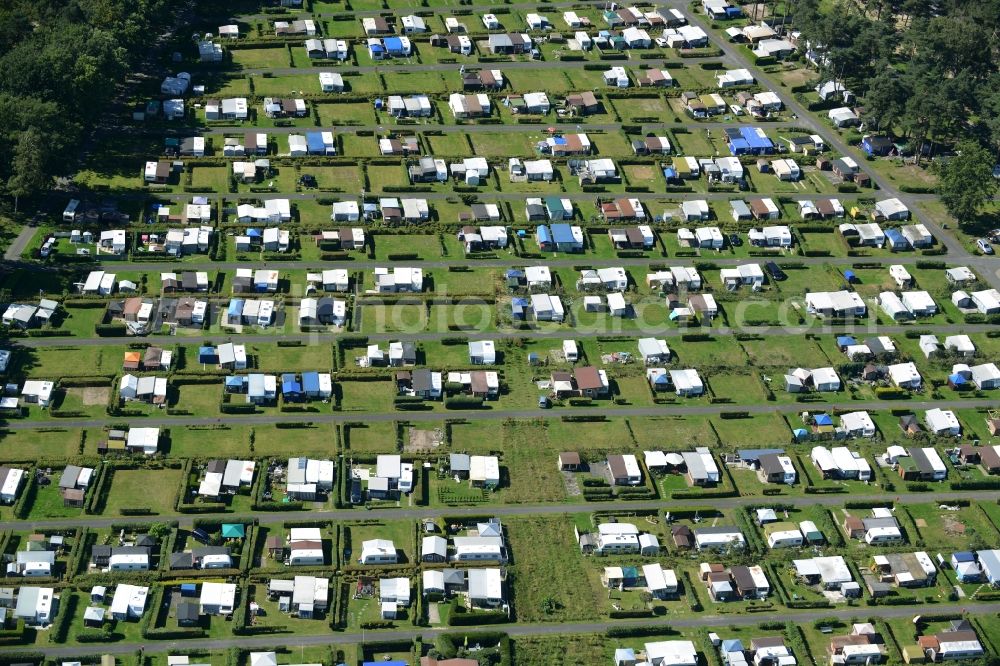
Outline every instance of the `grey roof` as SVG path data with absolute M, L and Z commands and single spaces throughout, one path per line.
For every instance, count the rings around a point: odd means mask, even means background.
M 871 517 L 869 518 L 865 518 L 862 522 L 865 529 L 869 530 L 877 528 L 897 527 L 899 526 L 897 520 L 893 517 L 877 518 Z
M 737 453 L 742 461 L 747 462 L 757 462 L 761 456 L 768 454 L 784 454 L 785 450 L 780 448 L 762 448 L 760 449 L 738 449 Z
M 681 454 L 687 467 L 688 473 L 692 479 L 702 479 L 707 478 L 708 474 L 701 456 L 695 452 L 682 452 Z
M 195 559 L 201 559 L 207 556 L 216 555 L 229 555 L 230 551 L 228 547 L 224 546 L 206 546 L 193 549 L 192 556 Z
M 477 599 L 489 598 L 487 586 L 488 576 L 489 570 L 485 569 L 468 569 L 468 591 L 470 598 Z
M 909 455 L 913 460 L 921 474 L 933 474 L 935 470 L 933 466 L 922 448 L 918 447 L 912 447 L 907 450 Z
M 44 595 L 52 595 L 51 588 L 28 587 L 26 586 L 19 589 L 15 610 L 15 616 L 25 618 L 35 618 L 37 606 L 40 599 Z
M 444 585 L 464 586 L 466 578 L 466 571 L 463 569 L 443 569 Z
M 179 553 L 171 553 L 169 560 L 169 569 L 188 569 L 193 567 L 193 558 L 191 552 L 181 552 Z
M 693 530 L 694 534 L 699 535 L 722 534 L 741 533 L 741 530 L 735 526 L 707 526 L 705 527 L 700 527 Z
M 64 469 L 59 484 L 60 488 L 67 488 L 71 489 L 76 487 L 79 476 L 82 470 L 79 466 L 73 465 L 67 465 Z
M 775 453 L 767 453 L 759 457 L 759 463 L 762 470 L 768 474 L 784 474 L 784 468 L 778 460 L 779 454 Z
M 176 614 L 176 619 L 179 621 L 197 621 L 200 615 L 199 610 L 199 605 L 192 601 L 184 601 L 177 605 Z
M 466 472 L 470 471 L 470 457 L 468 454 L 456 453 L 452 453 L 450 456 L 450 469 L 452 472 L 461 471 Z
M 439 536 L 430 536 L 424 538 L 421 549 L 421 556 L 436 555 L 443 557 L 443 558 L 447 556 L 447 540 Z
M 418 393 L 432 390 L 431 371 L 427 369 L 421 368 L 413 371 L 411 380 L 413 390 Z

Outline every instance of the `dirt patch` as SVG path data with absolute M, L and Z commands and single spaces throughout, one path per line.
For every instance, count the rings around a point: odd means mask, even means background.
M 443 441 L 444 434 L 442 429 L 422 430 L 411 427 L 405 450 L 408 453 L 414 453 L 429 452 L 434 450 L 440 446 Z
M 655 169 L 651 166 L 638 166 L 632 165 L 626 168 L 626 173 L 630 181 L 651 181 L 655 179 Z
M 927 527 L 927 522 L 924 518 L 918 518 L 914 520 L 915 524 L 918 528 L 922 528 Z
M 79 395 L 84 406 L 106 405 L 110 395 L 110 388 L 104 387 L 85 387 L 80 389 L 70 389 L 71 392 L 75 392 Z
M 781 72 L 778 75 L 785 84 L 790 87 L 805 85 L 811 82 L 817 76 L 812 71 L 802 68 L 798 68 Z
M 953 516 L 947 515 L 942 516 L 942 520 L 944 532 L 950 536 L 963 536 L 966 532 L 966 526 Z

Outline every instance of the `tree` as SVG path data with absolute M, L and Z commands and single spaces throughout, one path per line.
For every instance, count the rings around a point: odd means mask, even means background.
M 171 527 L 164 523 L 155 523 L 148 529 L 148 534 L 159 541 L 166 537 L 171 531 Z
M 15 198 L 15 203 L 20 197 L 33 195 L 47 187 L 50 181 L 45 165 L 44 148 L 40 132 L 34 128 L 30 128 L 21 134 L 17 141 L 12 162 L 12 174 L 8 181 L 8 189 Z
M 991 199 L 998 187 L 992 173 L 994 161 L 990 152 L 979 144 L 972 141 L 962 141 L 957 144 L 956 149 L 957 155 L 941 165 L 938 169 L 939 182 L 938 189 L 940 197 L 950 213 L 962 224 L 972 221 L 981 207 Z
M 886 62 L 880 69 L 880 73 L 872 80 L 868 92 L 864 97 L 865 105 L 865 115 L 874 125 L 878 129 L 891 129 L 902 118 L 906 105 L 907 100 L 911 94 L 902 76 Z

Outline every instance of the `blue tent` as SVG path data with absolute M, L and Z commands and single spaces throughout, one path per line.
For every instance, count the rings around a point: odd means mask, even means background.
M 307 152 L 311 154 L 323 154 L 325 151 L 325 146 L 321 132 L 317 131 L 310 131 L 306 133 Z
M 572 245 L 576 243 L 576 239 L 574 237 L 571 225 L 563 223 L 551 225 L 551 229 L 552 239 L 556 245 Z
M 526 310 L 529 306 L 529 300 L 522 298 L 514 298 L 511 303 L 512 317 L 516 319 L 523 320 L 526 314 Z
M 965 385 L 967 381 L 963 375 L 956 373 L 948 376 L 948 383 L 957 388 Z
M 884 234 L 886 239 L 891 249 L 904 249 L 909 247 L 909 243 L 898 229 L 885 229 Z
M 370 54 L 373 56 L 377 54 L 381 54 L 385 52 L 385 49 L 381 45 L 377 44 L 369 44 Z M 377 108 L 379 108 L 381 100 L 376 100 Z
M 722 653 L 741 652 L 743 649 L 742 642 L 738 639 L 727 639 L 722 641 Z
M 850 270 L 844 270 L 844 276 L 848 283 L 853 283 L 857 280 L 855 273 Z
M 251 238 L 262 238 L 262 232 L 255 228 L 247 228 L 246 235 Z
M 200 346 L 198 357 L 199 363 L 210 364 L 218 363 L 218 356 L 215 348 L 210 346 Z
M 838 347 L 845 347 L 855 345 L 857 344 L 855 338 L 848 336 L 837 336 L 836 341 Z
M 830 415 L 823 413 L 814 416 L 814 421 L 816 425 L 821 426 L 833 425 L 832 417 Z
M 806 438 L 809 434 L 807 430 L 802 428 L 798 428 L 793 430 L 793 434 L 796 440 L 800 440 Z
M 197 591 L 197 585 L 194 583 L 182 583 L 180 587 L 182 596 L 194 596 Z
M 546 225 L 539 225 L 536 230 L 536 238 L 539 246 L 544 246 L 552 243 L 552 236 L 548 226 Z
M 770 154 L 774 150 L 774 145 L 770 138 L 768 138 L 762 129 L 758 127 L 742 126 L 740 130 L 741 137 L 746 143 L 750 152 L 754 154 Z
M 398 37 L 386 37 L 383 42 L 385 50 L 392 54 L 403 53 L 403 45 L 402 40 Z
M 228 376 L 225 380 L 225 388 L 227 392 L 241 392 L 246 385 L 246 378 L 243 376 Z
M 235 298 L 231 300 L 228 306 L 227 315 L 232 317 L 233 316 L 241 316 L 243 311 L 244 303 L 244 299 Z
M 319 373 L 314 371 L 302 373 L 302 388 L 306 395 L 317 395 L 319 392 Z
M 283 396 L 287 399 L 299 399 L 302 395 L 302 388 L 294 373 L 285 373 L 281 375 L 282 389 Z
M 748 154 L 750 153 L 750 144 L 745 140 L 741 138 L 734 138 L 729 141 L 729 148 L 732 155 L 736 156 Z

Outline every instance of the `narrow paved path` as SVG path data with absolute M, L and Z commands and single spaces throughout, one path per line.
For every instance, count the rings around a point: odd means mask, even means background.
M 763 327 L 719 327 L 692 329 L 667 329 L 652 331 L 624 331 L 616 332 L 600 331 L 600 335 L 619 335 L 628 340 L 647 335 L 665 338 L 676 338 L 693 333 L 704 333 L 723 337 L 741 333 L 778 338 L 789 336 L 799 336 L 806 333 L 836 335 L 880 335 L 903 334 L 916 328 L 903 326 L 835 327 L 816 326 Z M 343 337 L 344 333 L 285 333 L 244 335 L 206 331 L 190 336 L 148 336 L 140 339 L 144 343 L 165 345 L 182 344 L 199 344 L 200 340 L 210 339 L 238 344 L 264 344 L 280 342 L 331 343 Z M 587 331 L 578 328 L 571 331 L 503 331 L 392 333 L 364 333 L 371 342 L 397 341 L 432 341 L 466 335 L 471 339 L 508 339 L 561 340 L 571 337 L 586 337 Z M 72 348 L 85 348 L 126 345 L 136 338 L 89 338 L 53 337 L 49 338 L 24 338 L 16 341 L 16 347 L 40 349 L 65 347 Z M 929 334 L 952 334 L 960 331 L 967 334 L 984 333 L 996 330 L 996 326 L 987 324 L 967 325 L 932 325 L 918 327 Z
M 859 615 L 879 617 L 884 619 L 907 618 L 920 614 L 923 606 L 910 606 L 846 607 L 808 611 L 781 611 L 780 617 L 734 613 L 730 614 L 702 614 L 680 617 L 668 617 L 654 621 L 631 621 L 627 620 L 538 624 L 489 625 L 491 630 L 502 631 L 513 637 L 526 636 L 559 636 L 568 639 L 571 635 L 604 632 L 613 627 L 632 626 L 691 629 L 704 627 L 755 626 L 766 619 L 777 619 L 795 624 L 811 622 L 819 618 L 834 618 L 848 622 Z M 149 652 L 164 651 L 183 654 L 198 650 L 220 650 L 236 647 L 244 649 L 270 648 L 278 644 L 291 648 L 303 646 L 321 646 L 369 641 L 411 641 L 417 637 L 432 638 L 437 633 L 467 633 L 482 630 L 482 627 L 457 628 L 416 629 L 370 632 L 323 633 L 311 635 L 291 634 L 270 634 L 265 636 L 154 642 L 146 642 L 142 647 Z M 39 652 L 51 659 L 77 656 L 88 650 L 78 647 L 61 647 L 30 646 L 0 648 L 0 652 Z M 980 614 L 1000 612 L 1000 603 L 971 603 L 962 605 L 950 604 L 935 604 L 934 613 L 961 612 Z M 92 649 L 104 654 L 126 654 L 134 652 L 140 645 L 133 643 L 102 644 Z M 641 643 L 643 639 L 632 639 L 631 642 Z
M 228 422 L 236 422 L 243 425 L 268 425 L 278 423 L 294 423 L 331 424 L 348 422 L 441 421 L 448 418 L 481 421 L 509 419 L 553 418 L 564 416 L 648 417 L 669 416 L 711 416 L 726 412 L 745 412 L 749 414 L 800 413 L 803 409 L 828 411 L 845 410 L 867 410 L 872 411 L 905 408 L 911 410 L 924 410 L 937 407 L 944 409 L 973 409 L 996 406 L 997 400 L 981 399 L 961 400 L 883 401 L 861 401 L 850 403 L 794 403 L 685 405 L 648 407 L 584 407 L 559 409 L 552 411 L 536 409 L 501 409 L 377 412 L 347 410 L 330 413 L 283 413 L 275 411 L 265 414 L 241 415 L 235 419 L 231 416 L 207 417 L 132 417 L 131 426 L 170 428 L 174 427 L 205 426 Z M 105 418 L 67 419 L 50 419 L 43 421 L 7 421 L 1 428 L 16 431 L 57 427 L 68 428 L 98 428 L 123 420 L 109 416 Z
M 960 492 L 943 490 L 917 493 L 903 493 L 894 498 L 886 494 L 834 494 L 779 496 L 744 496 L 725 498 L 675 500 L 670 499 L 635 501 L 589 502 L 581 504 L 528 504 L 490 505 L 487 509 L 480 505 L 472 506 L 405 508 L 381 508 L 367 511 L 360 508 L 348 509 L 327 509 L 314 511 L 201 514 L 159 514 L 155 519 L 177 519 L 182 521 L 194 519 L 217 520 L 228 523 L 257 520 L 263 524 L 297 519 L 323 521 L 362 520 L 372 518 L 383 520 L 413 520 L 451 516 L 480 516 L 485 511 L 498 517 L 589 514 L 600 511 L 635 511 L 664 510 L 680 507 L 710 506 L 716 509 L 730 509 L 778 502 L 795 506 L 818 506 L 840 507 L 848 498 L 852 501 L 884 501 L 899 505 L 952 502 L 957 500 L 996 501 L 996 491 L 966 491 Z M 99 529 L 130 522 L 149 523 L 150 517 L 119 517 L 82 515 L 73 519 L 10 521 L 0 521 L 0 529 L 28 530 L 90 528 Z

